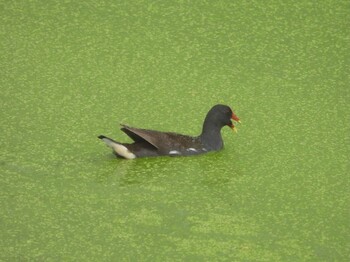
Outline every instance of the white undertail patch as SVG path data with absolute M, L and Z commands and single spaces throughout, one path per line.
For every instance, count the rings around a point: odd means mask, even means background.
M 127 159 L 132 159 L 136 158 L 136 155 L 131 152 L 123 145 L 116 143 L 113 141 L 107 138 L 103 138 L 102 140 L 106 143 L 106 145 L 110 147 L 119 155 Z
M 169 154 L 172 155 L 178 155 L 182 154 L 178 151 L 176 150 L 173 150 L 169 151 Z
M 132 159 L 136 158 L 136 155 L 129 151 L 125 146 L 118 144 L 114 143 L 113 146 L 112 146 L 116 153 L 121 156 L 127 159 Z

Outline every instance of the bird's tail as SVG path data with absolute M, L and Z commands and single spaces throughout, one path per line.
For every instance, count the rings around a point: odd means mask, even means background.
M 103 135 L 99 135 L 98 138 L 104 141 L 106 145 L 112 148 L 113 150 L 117 155 L 127 159 L 132 159 L 136 158 L 136 155 L 129 151 L 129 149 L 124 145 L 114 140 Z
M 106 145 L 112 148 L 113 148 L 115 144 L 119 144 L 120 146 L 120 143 L 119 143 L 114 140 L 103 135 L 99 135 L 101 136 L 98 136 L 98 138 L 105 142 Z

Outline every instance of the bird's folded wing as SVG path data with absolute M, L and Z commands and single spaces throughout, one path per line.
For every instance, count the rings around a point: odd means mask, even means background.
M 163 133 L 158 131 L 141 129 L 137 128 L 133 128 L 122 124 L 121 126 L 122 126 L 121 130 L 127 134 L 130 138 L 136 142 L 139 142 L 146 141 L 155 147 L 159 149 L 161 142 L 164 138 L 164 134 Z

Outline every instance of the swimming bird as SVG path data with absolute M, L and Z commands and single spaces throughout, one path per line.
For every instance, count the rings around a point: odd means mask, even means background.
M 172 132 L 164 132 L 130 127 L 126 125 L 121 124 L 121 130 L 129 136 L 134 142 L 132 143 L 122 143 L 114 140 L 103 135 L 98 136 L 98 138 L 104 141 L 106 145 L 111 148 L 116 156 L 128 159 L 133 159 L 143 157 L 166 156 L 185 156 L 201 154 L 213 151 L 217 151 L 223 148 L 223 142 L 221 134 L 221 128 L 228 125 L 233 131 L 237 132 L 236 128 L 231 120 L 240 123 L 240 119 L 234 113 L 228 105 L 217 104 L 210 109 L 205 118 L 203 125 L 201 134 L 197 136 L 192 136 L 184 135 Z

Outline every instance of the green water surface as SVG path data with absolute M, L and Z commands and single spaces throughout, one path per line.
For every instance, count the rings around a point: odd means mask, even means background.
M 0 11 L 0 100 L 1 107 L 0 120 L 0 201 L 0 261 L 350 261 L 349 158 L 350 153 L 349 90 L 349 74 L 350 6 L 348 1 L 185 1 L 2 1 Z M 216 103 L 230 104 L 243 123 L 235 135 L 226 127 L 222 131 L 226 149 L 216 153 L 191 157 L 161 157 L 129 161 L 116 159 L 96 136 L 103 134 L 124 142 L 130 140 L 119 129 L 119 122 L 139 127 L 197 135 L 206 113 Z

